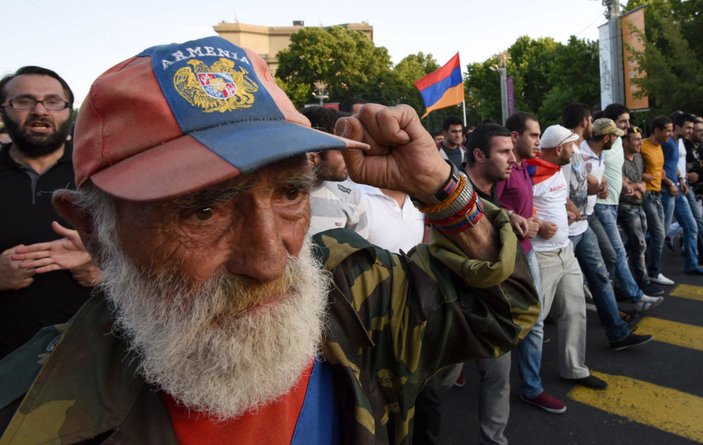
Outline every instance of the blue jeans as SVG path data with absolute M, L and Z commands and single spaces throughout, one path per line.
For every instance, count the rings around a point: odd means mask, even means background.
M 664 211 L 660 192 L 647 192 L 643 200 L 643 208 L 646 214 L 647 228 L 647 247 L 645 256 L 646 260 L 648 273 L 650 277 L 657 277 L 660 273 L 661 256 L 665 238 L 664 223 Z
M 612 286 L 601 254 L 596 235 L 589 227 L 583 234 L 569 237 L 573 243 L 576 256 L 584 274 L 587 278 L 600 321 L 606 330 L 606 334 L 610 342 L 621 341 L 629 335 L 629 329 L 627 323 L 620 318 L 619 311 Z
M 696 199 L 695 193 L 690 185 L 686 197 L 692 214 L 697 224 L 698 234 L 698 251 L 700 256 L 701 246 L 703 246 L 703 214 L 699 205 Z
M 673 215 L 681 226 L 684 233 L 684 248 L 685 260 L 684 271 L 688 272 L 699 268 L 697 244 L 698 232 L 697 224 L 692 213 L 686 197 L 679 188 L 679 193 L 676 197 L 668 194 L 662 194 L 662 199 L 665 211 L 668 212 L 673 207 Z M 666 231 L 671 223 L 667 213 L 667 221 L 669 224 L 664 226 Z
M 627 255 L 617 224 L 618 207 L 614 205 L 596 204 L 594 212 L 607 235 L 610 245 L 615 252 L 616 256 L 615 271 L 615 278 L 620 287 L 628 297 L 636 301 L 640 300 L 644 294 L 635 280 L 629 267 Z
M 650 285 L 650 281 L 646 266 L 645 255 L 647 244 L 645 240 L 645 234 L 647 230 L 647 224 L 645 212 L 642 206 L 623 202 L 621 202 L 618 208 L 618 222 L 627 236 L 627 240 L 625 244 L 635 277 L 638 283 L 642 286 Z
M 540 300 L 541 310 L 537 322 L 518 346 L 517 350 L 518 366 L 518 370 L 522 380 L 521 393 L 525 398 L 533 398 L 544 392 L 540 375 L 540 370 L 543 344 L 544 302 L 539 265 L 536 256 L 535 251 L 531 250 L 527 256 L 527 260 L 536 290 Z

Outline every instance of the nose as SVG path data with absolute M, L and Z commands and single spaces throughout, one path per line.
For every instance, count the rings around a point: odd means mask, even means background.
M 44 104 L 43 101 L 37 101 L 33 108 L 30 111 L 34 114 L 49 114 L 47 109 Z
M 269 212 L 254 211 L 245 213 L 243 222 L 233 229 L 235 238 L 227 267 L 230 273 L 245 276 L 261 283 L 275 280 L 283 275 L 288 259 L 288 250 L 281 236 L 282 231 L 274 215 Z

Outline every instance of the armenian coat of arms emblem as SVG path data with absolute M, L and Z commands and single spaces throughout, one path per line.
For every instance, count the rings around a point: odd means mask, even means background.
M 199 60 L 190 60 L 185 67 L 178 69 L 174 75 L 173 80 L 174 86 L 178 93 L 193 106 L 197 106 L 206 112 L 223 112 L 252 107 L 255 100 L 254 94 L 258 89 L 258 85 L 250 78 L 246 69 L 240 66 L 235 70 L 234 61 L 225 58 L 221 58 L 210 66 Z

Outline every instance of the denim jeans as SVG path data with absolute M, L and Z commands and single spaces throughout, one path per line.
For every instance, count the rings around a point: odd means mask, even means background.
M 541 310 L 537 322 L 518 346 L 517 350 L 518 366 L 518 370 L 522 380 L 521 393 L 525 398 L 533 398 L 539 395 L 543 390 L 540 374 L 540 370 L 543 344 L 543 327 L 545 315 L 544 295 L 543 293 L 539 265 L 534 249 L 527 256 L 527 260 L 536 290 L 540 300 Z
M 647 228 L 646 234 L 648 242 L 645 256 L 646 260 L 648 273 L 650 277 L 657 277 L 660 273 L 661 258 L 665 235 L 664 226 L 664 211 L 660 192 L 647 192 L 643 200 L 643 208 L 646 214 Z
M 689 186 L 688 191 L 686 195 L 687 200 L 693 216 L 697 224 L 698 234 L 698 251 L 700 256 L 703 245 L 703 213 L 699 204 L 696 199 L 695 192 L 693 191 L 693 187 Z
M 618 207 L 613 205 L 600 204 L 596 204 L 594 213 L 600 222 L 607 236 L 609 243 L 605 242 L 614 250 L 616 255 L 615 274 L 615 280 L 628 297 L 636 301 L 640 300 L 644 293 L 640 288 L 632 274 L 628 262 L 627 254 L 621 238 L 619 229 L 617 223 Z M 600 246 L 604 245 L 601 241 Z
M 641 286 L 649 285 L 650 281 L 645 262 L 645 254 L 647 246 L 645 238 L 645 234 L 647 230 L 647 222 L 645 213 L 642 205 L 638 205 L 621 202 L 618 208 L 618 222 L 627 236 L 625 245 L 634 274 L 637 281 Z
M 610 243 L 609 236 L 595 212 L 588 216 L 588 225 L 593 231 L 597 238 L 605 266 L 611 280 L 611 283 L 615 278 L 615 273 L 617 258 L 616 251 Z
M 575 254 L 583 272 L 587 278 L 599 318 L 606 331 L 607 336 L 610 342 L 621 341 L 629 335 L 629 329 L 627 323 L 620 318 L 619 311 L 612 285 L 609 279 L 601 253 L 596 235 L 589 227 L 584 233 L 570 237 L 574 247 Z
M 673 208 L 673 215 L 681 226 L 684 233 L 684 248 L 685 260 L 684 271 L 688 272 L 699 268 L 697 244 L 698 232 L 697 224 L 692 213 L 686 197 L 679 188 L 679 195 L 673 196 L 666 194 L 662 194 L 662 199 L 665 213 L 669 211 Z M 667 213 L 667 217 L 669 225 L 665 225 L 665 232 L 671 223 Z

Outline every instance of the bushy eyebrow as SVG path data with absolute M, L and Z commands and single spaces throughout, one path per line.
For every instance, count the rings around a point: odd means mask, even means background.
M 180 209 L 191 209 L 216 204 L 224 203 L 235 199 L 242 193 L 252 188 L 256 183 L 259 180 L 255 174 L 245 174 L 233 181 L 217 186 L 208 188 L 194 194 L 173 199 L 172 204 Z M 312 188 L 315 182 L 314 174 L 309 171 L 304 172 L 298 172 L 282 179 L 279 183 L 279 187 L 308 191 Z

